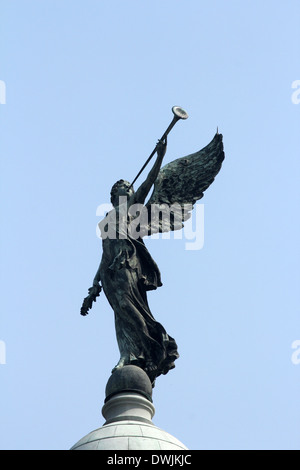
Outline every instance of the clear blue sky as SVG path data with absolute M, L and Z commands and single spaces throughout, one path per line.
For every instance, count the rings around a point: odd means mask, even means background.
M 80 317 L 79 309 L 101 259 L 101 241 L 96 237 L 97 206 L 109 201 L 110 186 L 120 178 L 132 180 L 172 118 L 171 107 L 178 104 L 188 111 L 189 119 L 176 125 L 169 137 L 166 162 L 201 149 L 212 139 L 218 125 L 223 136 L 226 157 L 222 170 L 203 198 L 205 218 L 205 243 L 200 251 L 186 251 L 185 240 L 148 240 L 147 245 L 162 273 L 163 287 L 149 295 L 151 311 L 177 341 L 181 356 L 172 372 L 159 378 L 154 390 L 155 424 L 176 436 L 191 449 L 300 449 L 299 420 L 300 365 L 292 361 L 292 343 L 300 338 L 299 303 L 299 149 L 300 104 L 292 103 L 293 82 L 300 79 L 300 2 L 193 0 L 138 1 L 54 0 L 1 1 L 1 59 L 0 78 L 6 85 L 6 103 L 0 104 L 1 138 L 1 310 L 0 339 L 6 348 L 5 364 L 0 364 L 0 449 L 68 449 L 80 438 L 105 422 L 101 414 L 106 383 L 119 355 L 115 337 L 113 313 L 103 294 L 87 318 Z

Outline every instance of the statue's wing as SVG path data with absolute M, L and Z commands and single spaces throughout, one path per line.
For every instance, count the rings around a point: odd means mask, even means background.
M 178 230 L 183 227 L 183 222 L 191 217 L 191 212 L 196 201 L 202 198 L 204 192 L 212 183 L 220 170 L 225 157 L 223 147 L 222 135 L 217 133 L 212 140 L 206 147 L 199 151 L 181 158 L 175 160 L 162 167 L 155 183 L 153 192 L 146 206 L 148 213 L 148 231 L 147 235 L 157 233 Z

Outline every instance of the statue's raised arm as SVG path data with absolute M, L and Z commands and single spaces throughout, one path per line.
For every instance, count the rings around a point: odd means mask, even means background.
M 128 205 L 130 206 L 134 204 L 143 204 L 158 176 L 161 166 L 163 158 L 165 155 L 167 147 L 167 136 L 164 141 L 159 140 L 156 147 L 157 157 L 155 162 L 145 181 L 141 184 L 137 191 L 131 196 Z

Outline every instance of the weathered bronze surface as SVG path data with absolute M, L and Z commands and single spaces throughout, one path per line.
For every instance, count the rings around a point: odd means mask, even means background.
M 100 293 L 102 288 L 114 312 L 117 341 L 120 352 L 120 359 L 113 371 L 117 370 L 127 365 L 135 365 L 143 369 L 148 375 L 153 385 L 158 376 L 166 373 L 175 366 L 174 362 L 179 356 L 176 342 L 155 319 L 150 310 L 147 299 L 147 291 L 156 289 L 162 285 L 160 271 L 145 245 L 143 238 L 150 234 L 172 231 L 181 229 L 185 220 L 189 219 L 194 203 L 203 197 L 203 192 L 210 186 L 221 167 L 224 156 L 222 135 L 217 133 L 211 142 L 203 149 L 195 153 L 173 161 L 161 168 L 167 145 L 167 134 L 160 139 L 155 149 L 157 153 L 156 160 L 146 179 L 135 192 L 131 183 L 124 180 L 117 181 L 112 187 L 111 194 L 112 209 L 99 225 L 101 231 L 103 252 L 101 262 L 88 295 L 84 300 L 81 310 L 81 315 L 86 315 Z M 144 203 L 153 185 L 154 189 L 149 201 Z

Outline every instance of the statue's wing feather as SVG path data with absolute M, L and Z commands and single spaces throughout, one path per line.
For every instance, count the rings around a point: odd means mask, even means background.
M 190 217 L 190 213 L 196 201 L 202 198 L 204 192 L 212 183 L 220 170 L 225 157 L 224 154 L 222 134 L 217 133 L 209 144 L 204 148 L 197 152 L 175 160 L 162 167 L 155 183 L 153 192 L 146 206 L 149 215 L 148 234 L 171 231 L 181 229 L 184 221 Z M 172 206 L 171 218 L 166 214 Z M 156 214 L 160 211 L 160 218 L 154 216 L 156 210 Z

